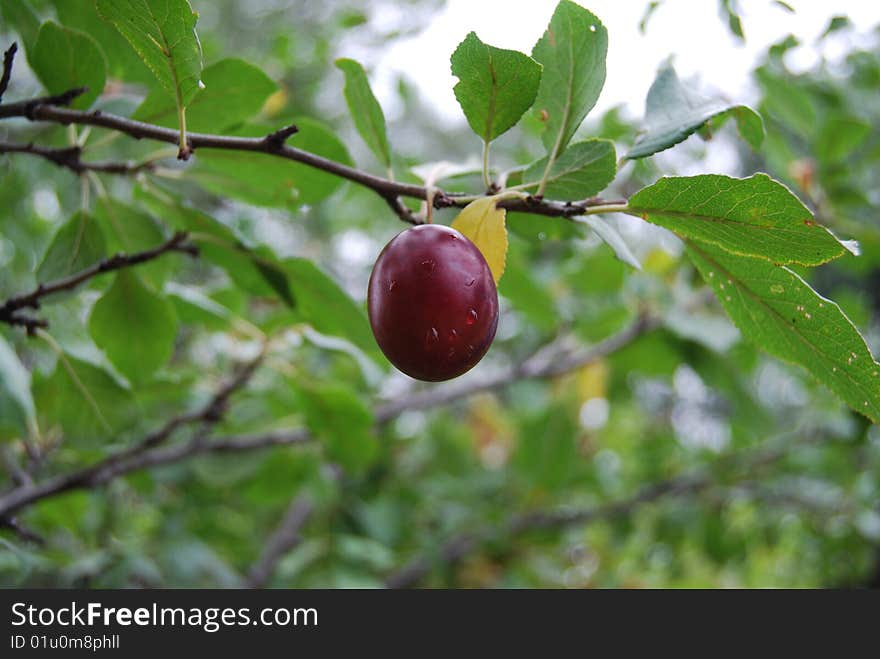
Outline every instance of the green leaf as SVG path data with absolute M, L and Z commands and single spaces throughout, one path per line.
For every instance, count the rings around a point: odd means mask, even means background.
M 616 175 L 616 156 L 613 141 L 595 138 L 571 144 L 554 163 L 548 175 L 545 196 L 565 200 L 579 200 L 595 195 L 609 185 Z M 523 175 L 525 189 L 538 186 L 546 169 L 548 158 L 545 157 L 529 165 Z
M 794 82 L 783 75 L 776 74 L 767 66 L 763 66 L 756 69 L 754 74 L 763 91 L 763 99 L 761 110 L 763 115 L 776 117 L 786 126 L 794 130 L 803 137 L 811 138 L 818 133 L 817 111 L 811 94 Z
M 816 140 L 815 151 L 816 156 L 823 164 L 836 164 L 842 161 L 853 151 L 861 145 L 871 132 L 871 125 L 853 117 L 837 115 L 832 115 L 825 120 Z
M 326 198 L 342 185 L 343 179 L 300 163 L 284 161 L 267 154 L 202 150 L 196 156 L 196 164 L 188 173 L 205 188 L 225 197 L 231 196 L 256 205 L 267 206 L 293 207 L 300 203 L 313 204 Z M 345 146 L 330 130 L 317 121 L 306 118 L 294 118 L 299 131 L 294 138 L 296 147 L 347 165 L 353 164 Z M 262 137 L 276 129 L 269 126 L 247 125 L 228 133 L 234 136 Z
M 156 77 L 163 89 L 175 100 L 177 107 L 183 108 L 189 105 L 199 88 L 202 65 L 201 47 L 194 29 L 198 17 L 187 0 L 97 0 L 96 5 L 99 15 L 114 26 L 128 41 Z
M 454 92 L 472 130 L 486 142 L 490 142 L 514 126 L 535 100 L 541 78 L 541 65 L 526 55 L 517 51 L 501 49 L 483 43 L 474 32 L 470 32 L 458 46 L 451 57 L 452 74 L 460 79 L 454 88 Z
M 642 158 L 667 149 L 681 142 L 713 119 L 725 119 L 732 115 L 737 122 L 741 136 L 753 148 L 758 148 L 763 141 L 764 133 L 763 123 L 759 115 L 752 109 L 742 105 L 732 105 L 720 98 L 707 98 L 682 84 L 673 67 L 668 62 L 661 67 L 647 95 L 644 125 L 644 131 L 636 141 L 633 147 L 624 157 L 628 159 Z
M 73 29 L 63 27 L 51 21 L 42 24 L 30 62 L 34 71 L 45 87 L 49 94 L 59 94 L 76 87 L 87 87 L 88 91 L 73 100 L 71 106 L 78 109 L 88 108 L 103 91 L 106 80 L 106 59 L 98 44 L 91 36 Z
M 33 49 L 37 39 L 40 27 L 39 17 L 29 3 L 22 0 L 3 0 L 0 4 L 0 13 L 7 24 L 19 34 L 26 50 L 28 62 L 31 62 Z
M 214 331 L 221 331 L 229 328 L 235 318 L 231 310 L 204 294 L 199 288 L 192 286 L 186 286 L 172 282 L 168 282 L 163 291 L 170 299 L 175 306 L 176 314 L 182 324 L 201 324 Z
M 73 28 L 91 36 L 100 46 L 107 60 L 107 72 L 110 77 L 132 83 L 155 83 L 155 77 L 128 42 L 113 26 L 102 20 L 98 14 L 94 0 L 51 0 L 60 23 L 66 27 Z
M 780 0 L 774 0 L 771 4 L 791 14 L 795 14 L 796 12 L 793 6 L 787 2 Z
M 647 25 L 654 14 L 661 4 L 662 0 L 653 0 L 647 4 L 638 25 L 639 31 L 643 36 L 646 33 Z
M 734 256 L 690 240 L 687 245 L 688 254 L 725 309 L 744 336 L 774 356 L 805 367 L 817 380 L 827 386 L 853 409 L 876 422 L 880 421 L 880 365 L 873 358 L 863 338 L 836 303 L 820 296 L 802 279 L 788 268 L 777 266 L 765 260 Z
M 361 64 L 353 60 L 343 58 L 336 60 L 336 66 L 344 73 L 345 79 L 344 94 L 355 126 L 364 141 L 382 164 L 387 168 L 391 168 L 391 152 L 386 133 L 386 124 L 384 115 L 381 107 L 371 90 L 368 78 Z
M 68 276 L 95 264 L 106 256 L 105 240 L 100 227 L 95 218 L 81 211 L 73 215 L 58 231 L 53 238 L 37 270 L 36 275 L 38 281 L 44 283 Z M 51 300 L 53 296 L 43 299 Z
M 205 88 L 198 91 L 187 109 L 187 125 L 190 130 L 209 133 L 224 133 L 227 129 L 238 125 L 257 114 L 268 97 L 278 89 L 277 85 L 260 69 L 240 59 L 228 58 L 206 67 L 202 73 Z M 160 90 L 153 89 L 134 113 L 134 119 L 168 127 L 177 127 L 177 110 L 173 100 Z
M 61 353 L 52 375 L 35 377 L 33 392 L 41 427 L 48 430 L 56 426 L 62 429 L 66 440 L 96 446 L 100 445 L 99 439 L 112 435 L 125 426 L 137 413 L 131 393 L 123 387 L 103 369 L 65 353 Z
M 577 429 L 572 414 L 566 412 L 558 402 L 543 409 L 539 413 L 528 418 L 521 424 L 513 462 L 516 469 L 531 487 L 538 489 L 558 490 L 569 482 L 578 466 L 584 462 L 578 454 L 577 439 Z
M 614 225 L 605 219 L 594 215 L 587 215 L 573 218 L 575 221 L 583 223 L 590 227 L 598 237 L 602 239 L 614 252 L 615 256 L 621 261 L 629 265 L 638 270 L 641 270 L 641 265 L 639 261 L 633 254 L 629 247 Z
M 823 39 L 837 31 L 850 28 L 852 26 L 852 22 L 847 15 L 836 15 L 831 18 L 828 25 L 819 38 Z
M 265 258 L 259 254 L 255 253 L 253 263 L 264 279 L 276 292 L 288 306 L 292 308 L 296 306 L 296 300 L 290 288 L 288 280 L 285 273 L 279 265 L 272 260 Z
M 543 66 L 543 73 L 534 107 L 544 121 L 545 127 L 542 139 L 550 158 L 554 159 L 564 150 L 585 117 L 595 104 L 603 87 L 606 73 L 605 64 L 608 40 L 606 29 L 595 15 L 569 0 L 562 0 L 558 5 L 544 34 L 534 47 L 532 57 Z
M 355 472 L 360 471 L 369 466 L 378 454 L 378 442 L 372 431 L 373 416 L 369 408 L 347 387 L 337 384 L 324 384 L 320 385 L 304 385 L 299 389 L 307 424 L 312 432 L 323 441 L 327 457 L 348 471 Z
M 122 270 L 117 273 L 113 284 L 94 305 L 88 323 L 89 331 L 97 346 L 101 348 L 116 368 L 133 383 L 140 384 L 148 381 L 157 370 L 166 363 L 173 353 L 174 342 L 177 332 L 177 320 L 172 304 L 146 287 L 132 270 Z
M 735 0 L 720 0 L 719 5 L 721 13 L 726 17 L 731 34 L 735 36 L 740 42 L 744 42 L 745 38 L 741 20 Z
M 728 117 L 732 116 L 736 122 L 739 135 L 752 149 L 756 150 L 760 149 L 766 135 L 763 119 L 759 113 L 747 106 L 742 105 L 732 107 L 728 112 L 716 116 L 711 123 L 716 126 L 720 126 Z
M 31 378 L 30 373 L 21 362 L 16 354 L 0 334 L 0 439 L 7 437 L 11 433 L 21 433 L 27 437 L 36 426 L 35 417 L 35 407 L 31 392 Z
M 167 203 L 151 196 L 146 196 L 147 202 L 157 204 L 164 210 L 166 218 L 178 228 L 189 231 L 193 242 L 199 247 L 200 255 L 204 260 L 222 268 L 238 287 L 255 296 L 279 296 L 291 309 L 297 304 L 284 271 L 269 249 L 250 247 L 231 229 L 207 214 L 179 203 Z
M 151 215 L 142 209 L 124 203 L 117 199 L 109 197 L 99 197 L 95 206 L 95 218 L 99 222 L 106 241 L 106 250 L 108 254 L 119 253 L 132 253 L 150 249 L 166 240 L 161 224 Z M 164 283 L 175 264 L 175 260 L 183 258 L 180 254 L 168 253 L 157 259 L 137 266 L 138 276 L 158 289 Z
M 303 258 L 291 258 L 283 261 L 282 265 L 291 287 L 296 293 L 299 312 L 303 318 L 321 333 L 345 338 L 379 363 L 386 363 L 377 346 L 364 310 L 331 278 L 310 260 Z
M 778 264 L 818 265 L 843 255 L 847 250 L 827 229 L 817 224 L 809 210 L 785 187 L 765 174 L 757 174 L 749 178 L 740 179 L 719 175 L 662 178 L 652 185 L 640 191 L 629 200 L 629 212 L 671 230 L 683 238 L 690 238 L 714 245 L 734 254 L 764 258 Z
M 511 242 L 508 254 L 509 266 L 498 287 L 498 292 L 512 303 L 514 309 L 523 314 L 526 319 L 542 331 L 549 332 L 556 328 L 558 315 L 552 293 L 529 267 L 529 257 L 521 242 Z

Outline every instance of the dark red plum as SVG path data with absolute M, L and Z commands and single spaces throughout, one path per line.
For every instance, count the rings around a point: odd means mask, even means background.
M 443 381 L 459 376 L 477 364 L 489 349 L 496 331 L 498 318 L 498 296 L 492 273 L 480 250 L 461 233 L 447 226 L 427 224 L 405 230 L 390 241 L 379 255 L 372 272 L 368 290 L 369 319 L 378 344 L 386 356 L 398 369 L 414 378 L 427 381 Z

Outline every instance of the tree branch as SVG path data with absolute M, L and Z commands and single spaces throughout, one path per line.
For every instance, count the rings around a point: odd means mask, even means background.
M 35 484 L 31 483 L 12 490 L 0 497 L 0 520 L 7 519 L 14 512 L 36 501 L 54 496 L 71 490 L 96 488 L 123 474 L 148 467 L 176 461 L 204 451 L 202 447 L 212 445 L 205 441 L 206 434 L 222 419 L 232 395 L 247 385 L 264 357 L 264 349 L 245 365 L 236 375 L 219 387 L 209 401 L 195 411 L 179 415 L 169 420 L 159 429 L 147 435 L 137 443 L 94 464 L 73 472 L 56 476 Z M 195 423 L 201 423 L 199 431 L 186 443 L 170 447 L 161 447 L 174 433 L 177 429 Z
M 171 446 L 155 446 L 167 438 L 177 427 L 194 419 L 187 414 L 181 421 L 173 419 L 157 432 L 161 438 L 157 441 L 146 438 L 137 444 L 138 450 L 110 456 L 90 466 L 69 474 L 62 474 L 39 483 L 17 488 L 0 497 L 0 519 L 34 503 L 71 490 L 94 488 L 122 475 L 154 467 L 177 463 L 197 455 L 247 452 L 281 446 L 303 445 L 313 438 L 305 428 L 257 434 L 221 437 L 206 441 L 198 436 L 192 440 Z M 407 410 L 420 410 L 448 404 L 481 391 L 496 390 L 522 378 L 547 378 L 562 374 L 565 370 L 555 364 L 552 359 L 547 359 L 539 366 L 529 366 L 533 360 L 526 360 L 524 365 L 510 370 L 502 375 L 461 385 L 448 385 L 426 390 L 378 407 L 374 417 L 377 424 L 385 423 Z M 642 315 L 634 323 L 591 348 L 566 358 L 563 363 L 569 371 L 607 356 L 657 326 L 657 321 Z
M 188 146 L 192 149 L 218 149 L 261 153 L 301 163 L 359 184 L 372 190 L 382 197 L 402 220 L 415 224 L 415 218 L 399 201 L 399 196 L 427 200 L 428 192 L 426 187 L 386 179 L 287 145 L 283 141 L 296 132 L 293 125 L 261 138 L 236 137 L 199 133 L 187 133 Z M 20 117 L 65 125 L 73 124 L 94 126 L 116 131 L 138 139 L 149 139 L 176 145 L 179 140 L 178 131 L 99 111 L 80 111 L 57 106 L 67 104 L 81 90 L 73 90 L 67 95 L 22 101 L 0 106 L 0 118 Z M 592 209 L 606 205 L 619 207 L 620 201 L 610 202 L 597 197 L 576 201 L 554 201 L 535 196 L 502 200 L 498 205 L 508 210 L 552 217 L 572 218 Z M 473 198 L 437 190 L 432 201 L 435 208 L 464 207 Z M 103 164 L 115 172 L 125 165 Z
M 14 58 L 18 48 L 17 43 L 13 42 L 11 46 L 4 52 L 3 62 L 2 77 L 0 77 L 0 101 L 2 101 L 2 96 L 6 91 L 10 81 Z
M 438 565 L 454 565 L 495 538 L 509 538 L 535 531 L 559 529 L 627 516 L 643 505 L 668 498 L 696 494 L 716 485 L 714 470 L 723 465 L 732 466 L 751 476 L 759 469 L 774 463 L 787 456 L 791 446 L 787 442 L 778 445 L 753 451 L 734 453 L 719 459 L 712 469 L 693 470 L 642 488 L 630 497 L 585 508 L 532 511 L 514 516 L 497 526 L 489 526 L 454 535 L 441 546 L 439 550 L 419 557 L 386 578 L 385 585 L 389 588 L 404 588 L 418 585 Z M 828 439 L 816 434 L 810 434 L 801 438 L 802 444 Z
M 0 518 L 0 529 L 4 528 L 9 530 L 23 540 L 41 546 L 45 545 L 45 539 L 40 535 L 28 528 L 24 526 L 14 517 Z
M 501 389 L 520 379 L 535 378 L 540 379 L 558 376 L 599 360 L 632 343 L 635 339 L 657 327 L 661 321 L 656 317 L 643 314 L 628 326 L 591 347 L 560 356 L 558 352 L 544 356 L 543 351 L 495 376 L 481 380 L 470 381 L 466 380 L 438 387 L 430 387 L 379 407 L 375 416 L 377 423 L 384 423 L 406 411 L 423 409 L 445 405 L 480 392 Z
M 69 169 L 78 175 L 88 171 L 124 175 L 133 175 L 143 171 L 149 171 L 155 168 L 155 162 L 150 160 L 140 163 L 118 162 L 85 162 L 81 160 L 82 148 L 78 146 L 59 148 L 42 147 L 31 143 L 21 144 L 0 142 L 0 153 L 23 153 L 38 156 L 50 161 L 59 166 Z
M 20 310 L 27 308 L 39 309 L 41 298 L 60 291 L 73 289 L 82 283 L 98 275 L 133 266 L 152 260 L 168 252 L 180 252 L 197 256 L 197 248 L 185 242 L 187 237 L 186 232 L 177 232 L 165 242 L 155 248 L 132 254 L 120 253 L 105 259 L 81 271 L 60 279 L 40 284 L 30 293 L 15 296 L 6 300 L 0 308 L 0 321 L 12 325 L 24 326 L 31 335 L 37 327 L 47 327 L 46 321 L 19 314 Z
M 242 586 L 248 588 L 263 588 L 271 577 L 281 559 L 301 542 L 300 532 L 302 528 L 310 518 L 315 506 L 307 496 L 300 496 L 293 500 L 275 531 L 268 541 L 259 559 L 251 569 Z

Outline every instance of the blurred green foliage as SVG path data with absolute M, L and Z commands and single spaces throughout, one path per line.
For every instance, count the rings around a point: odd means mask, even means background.
M 711 473 L 712 486 L 647 502 L 609 520 L 514 536 L 498 533 L 456 565 L 437 564 L 424 583 L 435 586 L 655 587 L 876 585 L 880 552 L 880 432 L 800 369 L 777 361 L 742 340 L 669 233 L 624 217 L 609 217 L 643 268 L 626 265 L 585 226 L 553 218 L 513 214 L 498 336 L 489 355 L 470 377 L 479 378 L 519 362 L 552 341 L 592 344 L 616 332 L 645 309 L 662 317 L 661 326 L 599 362 L 547 381 L 524 380 L 433 410 L 408 412 L 375 426 L 376 403 L 428 389 L 390 370 L 373 345 L 362 309 L 368 275 L 377 252 L 403 225 L 375 193 L 320 172 L 255 154 L 213 152 L 182 166 L 169 159 L 135 179 L 105 176 L 82 180 L 42 159 L 13 154 L 0 159 L 0 301 L 92 261 L 100 238 L 111 251 L 138 251 L 182 227 L 204 238 L 200 260 L 174 254 L 122 274 L 97 277 L 73 294 L 54 296 L 41 311 L 56 346 L 0 325 L 0 366 L 11 361 L 8 342 L 30 376 L 44 458 L 30 466 L 37 480 L 85 466 L 143 436 L 165 420 L 205 402 L 238 362 L 253 356 L 260 332 L 274 335 L 273 347 L 249 387 L 236 394 L 216 434 L 249 434 L 308 426 L 319 439 L 307 445 L 198 458 L 128 475 L 103 487 L 50 498 L 20 512 L 19 521 L 47 540 L 39 547 L 3 530 L 0 536 L 0 583 L 7 586 L 220 587 L 240 585 L 294 497 L 306 492 L 317 507 L 298 545 L 282 558 L 269 585 L 289 587 L 374 587 L 416 555 L 436 558 L 443 543 L 460 532 L 502 527 L 505 520 L 528 511 L 573 510 L 628 498 L 645 486 L 694 473 Z M 844 58 L 795 75 L 784 64 L 793 39 L 773 46 L 755 71 L 767 138 L 754 152 L 727 126 L 704 143 L 694 134 L 671 157 L 628 162 L 605 197 L 625 196 L 700 159 L 716 140 L 733 144 L 743 176 L 760 169 L 785 182 L 839 237 L 859 240 L 863 253 L 803 273 L 818 291 L 837 300 L 877 353 L 880 342 L 880 54 L 877 32 L 864 33 Z M 290 144 L 385 174 L 357 135 L 343 97 L 344 75 L 333 65 L 343 41 L 373 55 L 430 18 L 439 2 L 242 3 L 194 1 L 206 68 L 191 113 L 192 129 L 260 136 L 295 120 L 301 129 Z M 98 17 L 90 0 L 10 1 L 3 4 L 0 44 L 37 39 L 33 15 L 88 34 L 106 52 L 108 85 L 93 107 L 175 126 L 173 108 L 126 41 Z M 480 148 L 465 124 L 445 126 L 420 99 L 411 80 L 400 79 L 386 129 L 398 178 L 416 180 L 406 167 L 430 161 L 467 162 Z M 89 160 L 138 160 L 159 155 L 155 145 L 110 134 L 22 121 L 2 124 L 3 140 L 62 146 L 77 138 Z M 0 378 L 0 432 L 4 491 L 14 487 L 14 464 L 30 465 L 20 440 L 29 423 L 10 398 L 22 382 Z M 493 161 L 520 167 L 545 155 L 535 118 L 528 116 L 494 145 Z M 605 137 L 626 154 L 640 125 L 619 108 L 589 119 L 574 138 Z M 5 102 L 55 90 L 35 59 L 18 60 Z M 147 326 L 110 303 L 137 297 L 156 307 Z M 771 446 L 785 446 L 780 458 L 745 469 L 735 458 Z M 473 176 L 444 181 L 444 187 L 474 191 Z M 53 249 L 73 256 L 61 272 Z M 742 33 L 731 2 L 721 4 Z M 827 39 L 855 29 L 841 23 Z

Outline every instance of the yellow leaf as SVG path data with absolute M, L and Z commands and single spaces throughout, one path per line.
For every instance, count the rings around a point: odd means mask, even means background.
M 506 211 L 496 207 L 497 197 L 485 197 L 476 200 L 467 205 L 459 214 L 453 222 L 451 226 L 460 232 L 474 243 L 482 253 L 488 264 L 497 285 L 505 269 L 508 244 L 506 225 Z
M 607 397 L 607 386 L 609 371 L 607 364 L 602 359 L 582 367 L 577 373 L 577 389 L 580 402 L 584 402 L 594 398 L 603 398 Z
M 289 99 L 287 91 L 285 89 L 281 88 L 269 96 L 265 101 L 260 112 L 268 118 L 276 117 L 287 105 Z

